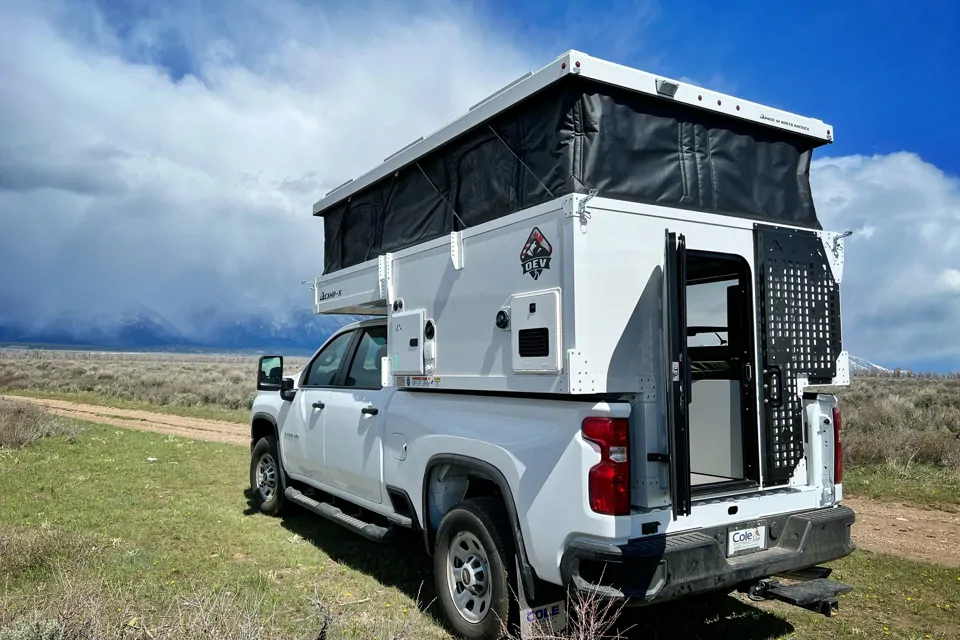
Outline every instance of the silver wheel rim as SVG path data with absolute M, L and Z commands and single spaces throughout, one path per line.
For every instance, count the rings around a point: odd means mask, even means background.
M 271 454 L 267 453 L 261 456 L 258 462 L 256 470 L 256 477 L 257 489 L 264 501 L 269 501 L 274 497 L 277 487 L 277 469 L 275 461 Z
M 476 536 L 469 532 L 461 531 L 454 535 L 447 554 L 447 583 L 451 597 L 460 615 L 469 623 L 478 623 L 485 618 L 489 610 L 491 598 L 491 580 L 488 557 L 484 548 Z

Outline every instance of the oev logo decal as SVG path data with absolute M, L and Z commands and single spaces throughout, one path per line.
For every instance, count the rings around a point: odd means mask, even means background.
M 543 271 L 550 269 L 550 265 L 552 253 L 552 246 L 539 229 L 540 228 L 534 227 L 529 236 L 520 256 L 523 273 L 528 274 L 535 280 L 539 278 Z

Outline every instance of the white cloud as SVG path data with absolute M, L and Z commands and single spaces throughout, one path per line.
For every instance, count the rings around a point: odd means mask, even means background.
M 556 55 L 560 50 L 534 50 L 530 40 L 515 46 L 499 26 L 487 24 L 459 1 L 427 0 L 418 8 L 382 3 L 325 4 L 322 11 L 283 0 L 267 4 L 229 3 L 221 11 L 205 13 L 192 2 L 124 4 L 139 17 L 117 30 L 115 14 L 108 19 L 84 3 L 23 3 L 0 0 L 0 274 L 0 313 L 36 322 L 72 312 L 83 322 L 109 319 L 130 309 L 149 307 L 188 332 L 211 319 L 259 310 L 280 314 L 291 306 L 308 307 L 308 291 L 298 283 L 322 272 L 322 222 L 310 215 L 312 203 L 326 190 L 373 167 L 386 155 L 451 120 L 490 92 Z M 825 227 L 856 232 L 848 239 L 843 294 L 846 345 L 858 355 L 893 365 L 947 357 L 960 366 L 960 343 L 955 332 L 960 312 L 960 188 L 957 181 L 910 153 L 885 156 L 828 158 L 814 161 L 813 189 Z M 717 75 L 711 84 L 729 84 Z
M 921 365 L 934 360 L 960 366 L 960 339 L 957 335 L 960 309 L 960 182 L 912 153 L 897 153 L 885 156 L 853 156 L 815 160 L 812 171 L 812 187 L 823 227 L 834 230 L 862 230 L 846 239 L 844 278 L 842 287 L 845 345 L 857 355 L 892 365 Z
M 468 106 L 545 59 L 532 60 L 454 4 L 432 3 L 420 13 L 408 7 L 309 9 L 281 0 L 260 11 L 236 2 L 215 17 L 199 13 L 188 2 L 174 10 L 159 9 L 120 37 L 91 5 L 68 4 L 28 8 L 18 3 L 0 3 L 0 273 L 6 274 L 0 292 L 4 313 L 40 320 L 69 312 L 103 320 L 144 304 L 185 330 L 214 314 L 227 315 L 263 308 L 278 312 L 294 304 L 309 309 L 308 290 L 298 282 L 322 273 L 322 221 L 311 216 L 311 204 L 329 189 L 372 168 L 393 151 L 461 114 Z M 168 75 L 163 54 L 175 44 L 182 49 L 179 59 L 192 73 Z

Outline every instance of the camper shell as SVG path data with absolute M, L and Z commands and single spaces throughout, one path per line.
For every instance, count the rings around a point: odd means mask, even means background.
M 643 509 L 673 504 L 674 517 L 688 513 L 693 495 L 740 493 L 807 482 L 804 401 L 809 386 L 849 384 L 847 353 L 842 348 L 840 306 L 844 234 L 821 230 L 809 189 L 808 171 L 812 149 L 833 140 L 830 125 L 571 52 L 488 98 L 452 124 L 386 159 L 379 168 L 329 193 L 313 207 L 325 223 L 325 273 L 314 282 L 314 312 L 387 316 L 390 342 L 382 370 L 383 383 L 406 389 L 629 399 L 634 408 L 631 422 L 633 502 Z

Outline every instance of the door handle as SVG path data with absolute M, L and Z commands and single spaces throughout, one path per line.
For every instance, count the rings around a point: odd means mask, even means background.
M 320 401 L 316 401 L 312 403 L 312 406 L 317 409 L 321 409 L 321 410 L 325 408 L 325 404 Z
M 361 413 L 367 415 L 377 415 L 378 413 L 378 409 L 374 407 L 365 407 L 361 409 Z

